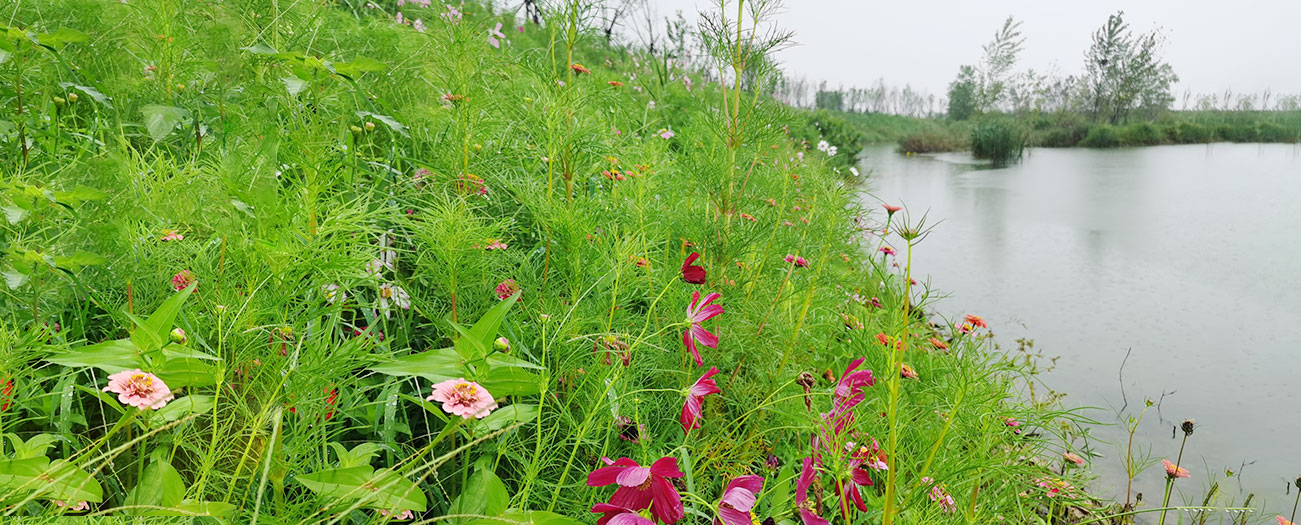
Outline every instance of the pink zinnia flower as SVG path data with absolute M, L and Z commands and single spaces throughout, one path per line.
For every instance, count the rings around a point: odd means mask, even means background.
M 764 480 L 763 476 L 753 475 L 736 477 L 728 483 L 719 502 L 718 511 L 721 518 L 714 521 L 714 525 L 724 524 L 729 525 L 752 525 L 751 512 L 757 500 L 757 494 L 761 492 Z
M 901 377 L 908 379 L 919 379 L 919 374 L 911 366 L 905 363 L 901 363 Z
M 505 35 L 501 33 L 502 23 L 498 22 L 494 28 L 489 30 L 488 43 L 495 48 L 500 48 L 500 41 L 497 39 L 504 39 Z
M 508 279 L 496 285 L 495 292 L 499 300 L 506 300 L 520 290 L 519 285 L 512 279 Z M 521 297 L 516 299 L 521 302 L 522 298 Z
M 1178 466 L 1166 460 L 1161 461 L 1169 478 L 1186 478 L 1190 477 L 1190 473 L 1188 470 Z
M 681 478 L 686 475 L 679 470 L 675 457 L 664 457 L 657 460 L 649 467 L 643 467 L 630 458 L 624 457 L 614 461 L 602 457 L 603 462 L 607 465 L 590 473 L 586 482 L 589 487 L 606 486 L 612 484 L 620 485 L 609 501 L 609 506 L 622 507 L 624 511 L 645 509 L 649 506 L 652 516 L 663 523 L 672 524 L 682 519 L 685 513 L 680 496 L 669 478 Z M 642 522 L 620 520 L 612 525 L 631 525 Z M 599 511 L 595 506 L 592 512 L 613 512 L 609 507 L 604 507 Z M 612 519 L 628 512 L 615 512 Z
M 1082 457 L 1074 453 L 1070 452 L 1065 452 L 1063 455 L 1064 459 L 1068 461 L 1077 465 L 1084 465 L 1086 461 Z
M 191 271 L 187 269 L 180 272 L 174 275 L 171 280 L 174 290 L 181 291 L 189 287 L 189 286 L 197 281 L 197 279 Z
M 1290 521 L 1289 521 L 1279 514 L 1276 518 L 1278 522 L 1278 525 L 1297 525 Z
M 802 257 L 799 257 L 792 254 L 785 255 L 784 261 L 788 263 L 792 263 L 796 266 L 801 267 L 808 267 L 808 261 Z
M 813 459 L 805 457 L 803 461 L 803 468 L 797 482 L 796 499 L 796 504 L 804 525 L 831 525 L 827 520 L 818 515 L 817 501 L 809 498 L 808 492 L 810 487 L 817 479 L 817 473 L 813 465 Z
M 167 402 L 173 400 L 174 396 L 165 383 L 153 374 L 136 369 L 123 371 L 108 376 L 109 383 L 102 391 L 118 394 L 118 398 L 121 403 L 141 409 L 159 409 L 165 406 Z
M 701 366 L 703 362 L 697 349 L 697 342 L 711 348 L 716 348 L 719 341 L 718 337 L 703 328 L 702 323 L 724 312 L 724 306 L 709 304 L 722 295 L 717 293 L 709 293 L 702 302 L 698 291 L 693 293 L 692 300 L 687 309 L 687 317 L 686 322 L 690 325 L 683 335 L 683 343 L 693 356 L 696 366 Z
M 590 74 L 590 70 L 586 67 L 577 63 L 575 63 L 570 66 L 572 70 L 576 73 L 581 74 Z
M 712 377 L 720 372 L 716 367 L 712 367 L 689 388 L 681 413 L 680 420 L 685 433 L 689 433 L 691 429 L 700 428 L 699 420 L 702 415 L 702 403 L 704 396 L 721 393 Z
M 176 230 L 167 229 L 162 230 L 162 234 L 161 241 L 179 241 L 184 239 L 184 236 Z
M 433 385 L 431 395 L 426 398 L 427 401 L 441 402 L 444 411 L 468 419 L 472 417 L 482 419 L 498 407 L 492 396 L 482 385 L 462 378 L 447 380 Z
M 706 270 L 701 266 L 691 264 L 701 256 L 697 252 L 692 252 L 683 263 L 681 267 L 682 279 L 687 282 L 693 284 L 704 284 L 706 280 Z
M 655 523 L 639 514 L 634 510 L 624 507 L 607 503 L 598 503 L 592 507 L 591 512 L 596 513 L 603 513 L 602 517 L 598 519 L 597 525 L 605 525 L 609 524 L 618 525 L 655 525 Z

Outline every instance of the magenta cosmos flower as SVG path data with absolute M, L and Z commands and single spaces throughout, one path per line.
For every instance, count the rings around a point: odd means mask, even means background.
M 699 420 L 702 415 L 702 406 L 703 398 L 708 395 L 721 393 L 712 377 L 720 372 L 717 368 L 712 367 L 695 382 L 688 391 L 680 417 L 680 421 L 685 432 L 689 433 L 691 429 L 700 428 Z
M 751 525 L 753 522 L 750 514 L 757 500 L 757 494 L 762 491 L 764 477 L 756 475 L 749 475 L 735 478 L 726 486 L 719 504 L 719 514 L 721 518 L 714 521 L 714 525 L 724 524 L 729 525 Z
M 711 348 L 717 348 L 719 338 L 702 327 L 702 323 L 724 312 L 723 305 L 710 304 L 722 295 L 717 293 L 709 293 L 702 302 L 698 291 L 693 293 L 692 300 L 687 309 L 687 317 L 686 321 L 689 325 L 688 329 L 683 332 L 683 343 L 693 356 L 696 366 L 701 366 L 703 362 L 697 349 L 697 342 Z
M 683 263 L 681 267 L 682 277 L 684 281 L 693 284 L 703 284 L 706 280 L 706 270 L 701 266 L 691 264 L 701 256 L 697 252 L 692 252 Z
M 654 522 L 642 516 L 635 511 L 624 507 L 607 503 L 598 503 L 592 507 L 591 512 L 596 513 L 603 513 L 602 517 L 598 519 L 597 525 L 655 525 Z
M 859 487 L 868 487 L 874 485 L 868 472 L 864 467 L 865 465 L 876 467 L 880 461 L 878 453 L 864 446 L 855 446 L 851 443 L 847 446 L 851 451 L 848 462 L 850 481 L 842 484 L 838 479 L 837 483 L 840 492 L 842 513 L 847 513 L 851 501 L 861 511 L 866 511 L 867 507 L 862 498 Z
M 810 499 L 808 492 L 810 487 L 817 479 L 817 473 L 814 467 L 812 458 L 806 457 L 803 461 L 803 468 L 796 487 L 796 504 L 804 525 L 830 525 L 827 520 L 818 515 L 817 501 Z
M 669 478 L 681 478 L 686 475 L 679 470 L 675 458 L 665 457 L 658 459 L 649 467 L 643 467 L 630 458 L 624 457 L 614 461 L 602 457 L 603 462 L 607 465 L 590 473 L 587 480 L 587 486 L 594 487 L 616 484 L 620 486 L 612 496 L 607 505 L 628 510 L 639 510 L 649 507 L 653 517 L 666 524 L 672 524 L 682 519 L 685 513 L 679 494 Z M 629 525 L 635 523 L 624 518 L 614 525 Z M 614 513 L 610 521 L 626 513 Z M 593 512 L 609 512 L 609 510 L 598 510 L 594 507 Z
M 159 409 L 165 406 L 167 402 L 173 400 L 174 396 L 165 383 L 153 374 L 136 369 L 119 372 L 108 376 L 109 382 L 103 391 L 118 394 L 118 398 L 121 403 L 143 409 Z
M 472 417 L 482 419 L 498 406 L 491 394 L 480 384 L 459 378 L 454 380 L 447 380 L 433 385 L 431 394 L 425 400 L 441 402 L 444 411 L 468 419 Z
M 792 254 L 785 255 L 784 261 L 788 263 L 792 263 L 799 267 L 808 267 L 808 261 L 802 257 L 799 257 Z

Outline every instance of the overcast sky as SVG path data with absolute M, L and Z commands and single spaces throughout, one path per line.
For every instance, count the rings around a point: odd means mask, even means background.
M 1182 80 L 1173 89 L 1178 101 L 1186 88 L 1196 93 L 1235 91 L 1301 93 L 1301 39 L 1295 30 L 1301 18 L 1301 0 L 1088 0 L 1067 2 L 1059 0 L 787 0 L 778 20 L 779 26 L 795 32 L 798 45 L 779 54 L 785 71 L 830 83 L 866 87 L 883 77 L 888 85 L 902 86 L 908 84 L 941 97 L 962 64 L 974 64 L 981 58 L 981 45 L 989 40 L 1009 14 L 1023 21 L 1022 32 L 1026 39 L 1018 70 L 1055 71 L 1065 76 L 1083 71 L 1083 55 L 1092 34 L 1115 11 L 1122 10 L 1135 33 L 1161 26 L 1168 39 L 1164 55 Z M 717 0 L 652 0 L 661 19 L 681 9 L 694 24 L 698 11 L 714 6 Z

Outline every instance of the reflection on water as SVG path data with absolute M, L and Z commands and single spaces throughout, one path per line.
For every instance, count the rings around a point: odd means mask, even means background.
M 943 221 L 914 252 L 915 274 L 929 275 L 934 286 L 951 295 L 939 308 L 946 317 L 975 312 L 987 318 L 1004 348 L 1013 348 L 1018 337 L 1031 337 L 1047 355 L 1061 356 L 1056 369 L 1044 378 L 1051 388 L 1067 393 L 1066 405 L 1100 407 L 1089 414 L 1102 422 L 1120 422 L 1119 412 L 1127 400 L 1126 413 L 1137 414 L 1144 397 L 1162 400 L 1159 412 L 1149 412 L 1139 432 L 1157 460 L 1178 453 L 1171 427 L 1190 417 L 1199 423 L 1182 462 L 1195 473 L 1191 483 L 1181 483 L 1189 500 L 1202 497 L 1208 485 L 1229 467 L 1243 474 L 1222 483 L 1221 490 L 1255 492 L 1275 514 L 1292 510 L 1283 488 L 1301 472 L 1301 265 L 1301 147 L 1286 145 L 1218 144 L 1112 150 L 1034 149 L 1021 164 L 997 170 L 971 164 L 965 155 L 907 158 L 886 147 L 865 149 L 862 170 L 870 175 L 864 202 L 905 204 L 914 215 L 929 211 L 928 222 Z M 1094 429 L 1096 461 L 1097 489 L 1124 498 L 1122 426 Z M 1164 473 L 1158 464 L 1137 480 L 1149 503 L 1159 503 Z

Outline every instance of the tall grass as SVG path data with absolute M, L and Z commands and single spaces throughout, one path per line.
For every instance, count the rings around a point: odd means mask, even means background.
M 975 158 L 991 160 L 995 165 L 1005 165 L 1020 160 L 1026 146 L 1025 132 L 1019 125 L 1008 120 L 987 117 L 980 120 L 972 127 L 970 140 L 972 153 Z

